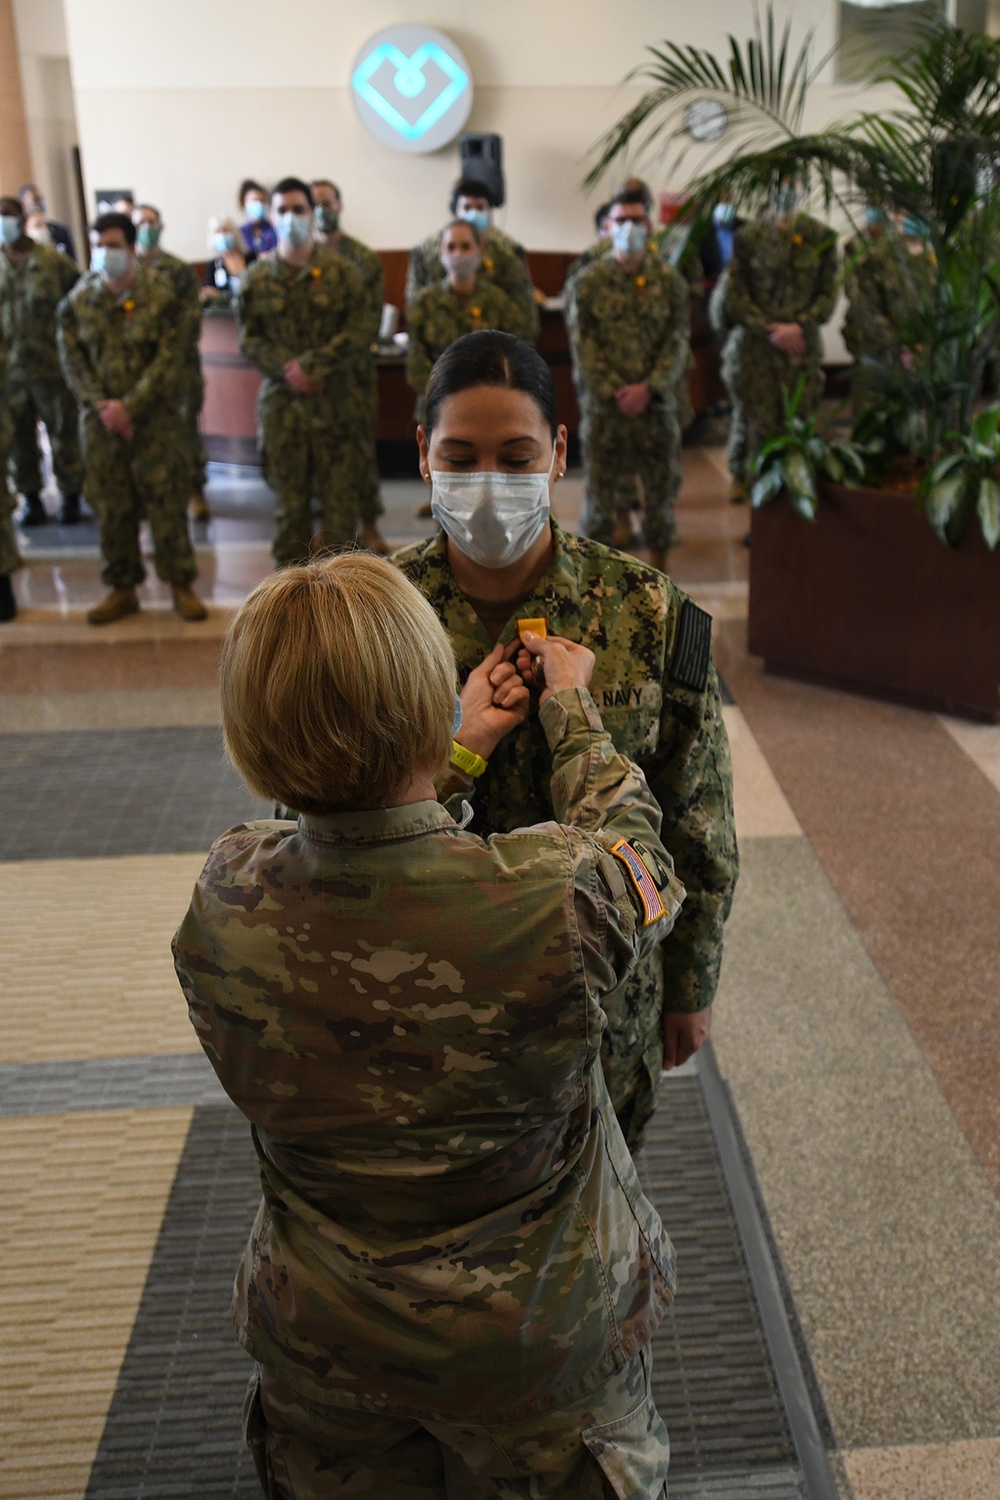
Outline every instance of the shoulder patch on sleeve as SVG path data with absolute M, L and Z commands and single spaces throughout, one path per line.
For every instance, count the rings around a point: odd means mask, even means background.
M 689 599 L 683 603 L 669 674 L 670 680 L 697 692 L 703 692 L 707 685 L 709 664 L 711 656 L 711 633 L 712 617 Z
M 633 846 L 627 840 L 618 840 L 612 847 L 610 852 L 624 864 L 633 884 L 642 900 L 644 911 L 644 927 L 649 925 L 665 915 L 665 909 L 662 903 L 658 889 L 644 862 Z

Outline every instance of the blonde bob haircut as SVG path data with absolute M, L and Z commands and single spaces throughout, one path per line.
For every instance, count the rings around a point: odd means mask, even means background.
M 233 764 L 256 795 L 311 814 L 390 806 L 418 769 L 436 773 L 450 757 L 457 671 L 452 646 L 434 611 L 417 589 L 390 562 L 361 551 L 339 554 L 308 565 L 288 567 L 265 580 L 249 595 L 229 626 L 221 653 L 221 707 L 225 747 Z

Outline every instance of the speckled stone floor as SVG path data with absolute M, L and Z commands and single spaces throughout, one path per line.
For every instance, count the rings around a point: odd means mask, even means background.
M 733 751 L 743 871 L 729 930 L 714 1036 L 826 1418 L 841 1495 L 859 1500 L 1000 1500 L 1000 731 L 766 677 L 745 651 L 747 509 L 729 505 L 722 453 L 687 449 L 673 575 L 714 615 L 717 658 L 735 702 L 725 710 Z M 212 470 L 212 521 L 194 528 L 209 621 L 183 626 L 156 580 L 145 585 L 141 615 L 96 632 L 82 614 L 102 592 L 93 527 L 26 533 L 18 620 L 0 628 L 0 763 L 12 794 L 0 858 L 0 1247 L 1 1500 L 75 1500 L 116 1491 L 108 1477 L 108 1418 L 137 1327 L 167 1205 L 182 1183 L 198 1127 L 218 1107 L 175 988 L 166 947 L 213 828 L 254 813 L 252 799 L 224 776 L 152 840 L 137 837 L 129 804 L 149 786 L 166 805 L 218 750 L 218 645 L 233 607 L 270 567 L 271 498 L 253 474 Z M 397 545 L 427 533 L 414 514 L 423 489 L 411 481 L 387 481 L 385 533 Z M 680 1477 L 678 1496 L 785 1494 L 762 1473 L 743 1491 Z M 72 778 L 81 812 L 74 821 L 46 817 L 45 786 Z M 575 473 L 557 491 L 559 520 L 576 524 L 583 486 Z M 59 759 L 72 744 L 79 766 Z

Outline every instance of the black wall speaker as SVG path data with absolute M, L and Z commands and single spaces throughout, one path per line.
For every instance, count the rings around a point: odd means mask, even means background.
M 493 207 L 503 206 L 505 199 L 505 188 L 502 161 L 502 140 L 499 135 L 467 133 L 458 137 L 461 156 L 461 176 L 480 181 L 488 188 Z

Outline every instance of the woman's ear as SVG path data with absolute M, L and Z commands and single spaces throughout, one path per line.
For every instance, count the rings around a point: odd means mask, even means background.
M 421 476 L 427 484 L 432 483 L 429 456 L 429 442 L 427 433 L 423 425 L 418 423 L 416 434 L 419 452 L 419 468 Z
M 568 438 L 567 429 L 564 424 L 560 424 L 557 429 L 555 445 L 555 479 L 561 478 L 565 474 L 567 465 L 567 444 Z

